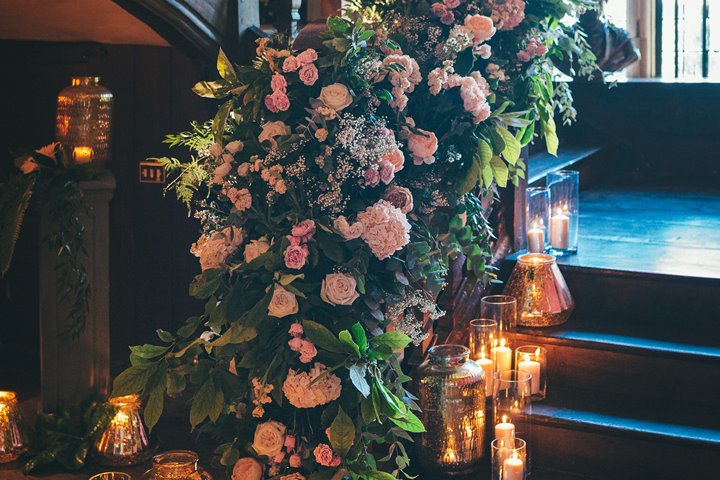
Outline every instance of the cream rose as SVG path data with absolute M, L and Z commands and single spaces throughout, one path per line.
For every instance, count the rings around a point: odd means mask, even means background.
M 434 155 L 438 147 L 438 141 L 435 133 L 418 128 L 419 134 L 410 133 L 408 140 L 408 146 L 415 164 L 418 165 L 423 163 L 430 164 L 435 161 Z
M 394 167 L 396 173 L 400 171 L 404 168 L 404 163 L 405 159 L 403 153 L 399 148 L 383 155 L 382 160 L 390 162 Z
M 280 318 L 297 313 L 299 309 L 297 300 L 294 294 L 286 290 L 277 283 L 274 287 L 273 294 L 268 309 L 268 315 Z
M 271 458 L 280 453 L 284 445 L 286 427 L 282 423 L 275 421 L 268 421 L 258 425 L 255 432 L 252 447 L 258 455 L 266 456 Z
M 474 40 L 475 44 L 480 44 L 490 39 L 495 34 L 496 29 L 491 18 L 489 17 L 475 14 L 477 15 L 468 15 L 464 21 L 464 26 L 470 30 L 471 30 L 474 36 Z
M 342 273 L 335 273 L 333 274 L 328 274 L 322 282 L 320 295 L 322 300 L 334 306 L 339 305 L 351 305 L 360 296 L 356 290 L 357 282 L 353 276 Z
M 245 247 L 244 252 L 245 262 L 249 262 L 261 255 L 265 253 L 270 248 L 270 244 L 267 238 L 263 236 L 259 239 L 250 241 Z
M 249 457 L 245 457 L 238 459 L 233 468 L 232 480 L 262 480 L 263 472 L 263 467 L 256 459 Z
M 265 123 L 262 127 L 262 131 L 258 137 L 258 141 L 261 142 L 268 141 L 271 145 L 275 146 L 276 144 L 275 137 L 279 136 L 288 135 L 291 133 L 291 128 L 282 121 L 274 121 Z
M 349 106 L 352 102 L 352 96 L 347 86 L 340 83 L 336 83 L 323 87 L 320 94 L 319 99 L 326 106 L 336 111 L 340 111 Z

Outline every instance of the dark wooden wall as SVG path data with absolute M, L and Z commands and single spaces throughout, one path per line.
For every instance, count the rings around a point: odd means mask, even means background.
M 190 119 L 207 118 L 211 107 L 193 94 L 190 89 L 197 80 L 206 75 L 205 66 L 190 59 L 175 49 L 160 47 L 0 42 L 0 56 L 3 60 L 3 73 L 0 77 L 0 110 L 4 119 L 0 134 L 0 171 L 8 171 L 12 158 L 11 152 L 43 146 L 53 140 L 57 92 L 67 85 L 72 75 L 98 75 L 115 96 L 112 170 L 117 180 L 117 189 L 111 204 L 110 300 L 112 359 L 114 364 L 127 362 L 128 345 L 152 340 L 155 328 L 171 328 L 182 322 L 196 307 L 187 295 L 187 285 L 199 269 L 195 258 L 188 253 L 189 244 L 196 238 L 197 223 L 189 220 L 183 207 L 172 196 L 162 197 L 162 186 L 138 183 L 138 162 L 149 156 L 158 156 L 168 153 L 161 141 L 166 133 L 186 128 Z M 0 385 L 34 391 L 38 385 L 37 252 L 38 246 L 37 229 L 31 217 L 23 234 L 10 276 L 0 284 Z

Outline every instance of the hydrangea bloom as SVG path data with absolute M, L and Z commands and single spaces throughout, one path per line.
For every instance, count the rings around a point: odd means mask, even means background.
M 376 257 L 382 261 L 406 245 L 409 241 L 410 225 L 402 211 L 385 200 L 380 200 L 357 215 L 358 220 L 363 226 L 361 237 L 368 245 Z

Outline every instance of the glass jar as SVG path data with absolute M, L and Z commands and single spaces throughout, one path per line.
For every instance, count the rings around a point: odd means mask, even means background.
M 578 245 L 579 210 L 579 171 L 562 170 L 554 172 L 547 173 L 546 184 L 550 192 L 551 205 L 550 220 L 550 252 L 557 257 L 577 253 Z
M 142 421 L 141 414 L 141 402 L 138 394 L 108 399 L 109 403 L 116 407 L 117 411 L 107 428 L 95 443 L 93 449 L 94 454 L 103 465 L 120 466 L 134 465 L 148 460 L 154 451 L 150 441 L 148 433 Z
M 143 475 L 142 480 L 212 480 L 212 476 L 207 472 L 198 466 L 198 457 L 197 453 L 187 450 L 174 450 L 161 453 L 153 457 L 153 467 Z
M 24 453 L 28 450 L 30 434 L 17 400 L 16 393 L 11 391 L 0 391 L 0 463 L 5 463 L 15 461 Z
M 113 97 L 112 93 L 100 84 L 100 77 L 73 77 L 70 86 L 64 89 L 58 94 L 56 122 L 56 140 L 68 148 L 75 163 L 80 164 L 92 163 L 100 169 L 106 167 L 110 159 L 110 149 Z
M 420 406 L 422 410 L 421 416 L 426 432 L 422 433 L 417 444 L 419 464 L 429 472 L 449 475 L 470 473 L 477 470 L 484 455 L 484 443 L 486 416 L 485 387 L 484 373 L 482 368 L 469 358 L 469 348 L 459 345 L 438 345 L 429 349 L 427 359 L 418 367 L 416 383 Z
M 566 283 L 556 263 L 556 259 L 552 255 L 539 253 L 520 254 L 503 293 L 517 298 L 518 318 L 517 322 L 519 326 L 534 327 L 546 327 L 558 325 L 566 322 L 574 308 L 574 301 Z

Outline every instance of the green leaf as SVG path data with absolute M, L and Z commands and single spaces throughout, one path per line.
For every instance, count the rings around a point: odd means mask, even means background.
M 206 299 L 213 295 L 216 292 L 222 281 L 226 270 L 218 267 L 213 269 L 208 269 L 196 276 L 190 284 L 189 291 L 190 296 L 200 299 Z
M 226 55 L 224 51 L 220 48 L 216 64 L 218 72 L 222 78 L 230 82 L 238 82 L 238 77 L 234 67 L 232 63 Z
M 349 376 L 353 384 L 356 388 L 364 397 L 368 397 L 370 394 L 370 386 L 365 377 L 367 369 L 365 365 L 362 366 L 355 364 L 348 367 L 349 371 Z
M 142 365 L 132 366 L 119 374 L 115 379 L 113 384 L 112 397 L 116 397 L 128 395 L 141 392 L 145 386 L 149 370 L 149 367 L 155 364 L 144 364 Z
M 366 474 L 366 476 L 373 480 L 397 480 L 395 476 L 385 472 L 379 471 L 374 471 Z
M 174 337 L 172 333 L 169 332 L 162 329 L 158 329 L 157 328 L 156 333 L 158 337 L 161 341 L 169 343 L 174 341 Z
M 498 126 L 497 129 L 498 134 L 502 137 L 505 146 L 503 150 L 503 155 L 508 162 L 512 165 L 516 163 L 519 157 L 521 149 L 520 143 L 511 132 L 509 132 L 506 128 Z
M 501 187 L 506 188 L 508 180 L 508 168 L 504 161 L 498 156 L 493 156 L 491 160 L 490 164 L 495 182 Z
M 322 230 L 318 230 L 315 235 L 315 240 L 317 243 L 319 252 L 320 252 L 335 263 L 344 263 L 344 253 L 340 237 L 328 233 Z
M 164 388 L 156 388 L 149 396 L 144 409 L 144 420 L 147 426 L 151 430 L 155 426 L 163 411 L 164 405 Z
M 160 356 L 165 354 L 169 350 L 169 346 L 159 346 L 148 344 L 140 346 L 133 346 L 129 347 L 132 353 L 139 357 L 147 359 L 152 359 Z
M 212 421 L 216 421 L 223 409 L 224 396 L 221 389 L 216 389 L 212 378 L 208 378 L 195 395 L 192 402 L 190 410 L 190 422 L 193 429 L 209 416 Z
M 355 426 L 352 420 L 344 411 L 340 406 L 337 415 L 331 424 L 329 437 L 332 448 L 336 453 L 342 457 L 346 456 L 353 444 L 355 439 Z
M 362 355 L 367 349 L 367 336 L 364 327 L 359 323 L 354 323 L 350 329 L 352 334 L 353 339 L 358 346 Z
M 346 22 L 340 17 L 334 16 L 330 16 L 327 20 L 327 24 L 328 30 L 336 34 L 342 34 L 347 32 L 349 28 Z
M 552 155 L 557 156 L 557 152 L 559 144 L 559 142 L 556 131 L 556 126 L 554 120 L 551 115 L 548 120 L 544 125 L 544 132 L 546 144 L 547 151 Z
M 2 219 L 0 233 L 0 278 L 4 277 L 10 266 L 16 244 L 33 191 L 36 175 L 25 175 L 21 180 L 19 184 L 6 189 L 1 198 L 0 205 L 2 208 L 0 215 Z
M 230 113 L 233 107 L 233 99 L 230 99 L 223 104 L 219 109 L 216 115 L 213 120 L 212 126 L 212 130 L 214 135 L 215 142 L 222 144 L 222 142 L 225 130 L 225 126 Z
M 220 81 L 215 82 L 209 81 L 200 81 L 193 86 L 192 91 L 199 96 L 205 98 L 221 99 L 227 96 L 231 88 L 224 82 Z
M 212 347 L 219 347 L 231 344 L 239 344 L 244 343 L 256 338 L 257 332 L 255 328 L 243 325 L 238 322 L 232 325 L 225 333 L 215 340 L 208 344 Z
M 406 431 L 413 433 L 420 433 L 425 432 L 425 428 L 421 421 L 414 413 L 408 410 L 400 417 L 394 416 L 389 418 L 391 421 Z
M 357 357 L 361 356 L 360 352 L 359 347 L 354 341 L 349 331 L 347 330 L 342 330 L 338 336 L 340 341 L 349 348 L 351 354 L 353 351 Z
M 346 353 L 346 349 L 343 343 L 326 327 L 316 322 L 309 320 L 302 321 L 304 332 L 308 339 L 317 347 L 333 353 Z
M 385 346 L 393 350 L 397 350 L 404 349 L 411 341 L 410 337 L 402 332 L 394 331 L 390 332 L 387 332 L 371 338 L 370 341 L 374 346 Z

